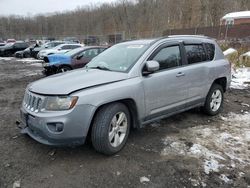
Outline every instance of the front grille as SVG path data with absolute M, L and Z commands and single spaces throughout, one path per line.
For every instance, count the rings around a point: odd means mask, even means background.
M 49 63 L 49 61 L 48 57 L 44 57 L 44 59 L 43 60 L 47 63 Z
M 36 113 L 40 111 L 42 106 L 43 98 L 43 97 L 36 94 L 32 93 L 28 91 L 26 91 L 24 98 L 23 104 L 25 108 L 33 112 L 37 112 Z

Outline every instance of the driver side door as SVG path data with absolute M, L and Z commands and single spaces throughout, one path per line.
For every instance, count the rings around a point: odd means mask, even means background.
M 153 53 L 148 60 L 152 60 L 157 61 L 160 65 L 160 69 L 157 71 L 147 76 L 143 76 L 143 83 L 145 95 L 145 108 L 146 116 L 145 121 L 149 120 L 180 110 L 181 108 L 185 108 L 186 99 L 188 96 L 188 87 L 187 89 L 188 81 L 185 77 L 185 67 L 182 67 L 183 63 L 183 53 L 181 44 L 177 43 L 166 44 L 162 45 L 157 49 Z

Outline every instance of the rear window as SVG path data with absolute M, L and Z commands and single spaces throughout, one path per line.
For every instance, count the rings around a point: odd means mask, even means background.
M 185 48 L 187 56 L 188 64 L 192 64 L 201 62 L 206 61 L 207 61 L 207 58 L 206 53 L 204 49 L 202 44 L 191 44 L 189 45 L 185 45 Z
M 209 61 L 210 61 L 214 59 L 215 52 L 215 48 L 214 44 L 209 43 L 205 43 L 205 47 L 207 52 L 207 57 Z

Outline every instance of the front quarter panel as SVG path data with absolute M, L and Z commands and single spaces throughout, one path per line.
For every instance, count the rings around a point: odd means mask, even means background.
M 89 104 L 87 105 L 95 106 L 97 110 L 100 106 L 101 106 L 112 102 L 127 99 L 131 99 L 135 102 L 138 114 L 138 119 L 141 120 L 144 116 L 144 93 L 140 78 L 136 76 L 136 78 L 127 79 L 122 81 L 112 83 L 81 90 L 73 93 L 71 94 L 79 97 L 77 104 L 78 105 Z

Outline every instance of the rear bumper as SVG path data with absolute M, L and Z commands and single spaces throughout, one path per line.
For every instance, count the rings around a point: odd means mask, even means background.
M 21 115 L 21 127 L 21 133 L 26 134 L 38 142 L 46 145 L 57 146 L 69 146 L 80 145 L 84 144 L 86 138 L 88 133 L 89 127 L 91 122 L 92 114 L 94 113 L 95 107 L 90 105 L 81 105 L 78 107 L 76 106 L 74 110 L 69 111 L 59 112 L 53 112 L 32 114 L 22 107 L 20 111 Z

